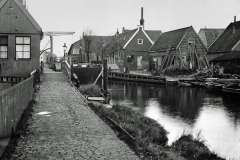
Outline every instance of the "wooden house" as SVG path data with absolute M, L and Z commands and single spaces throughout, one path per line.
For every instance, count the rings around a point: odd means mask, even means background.
M 225 29 L 221 29 L 209 28 L 201 28 L 199 31 L 198 35 L 204 44 L 207 48 L 223 33 Z
M 148 69 L 149 67 L 149 58 L 148 51 L 153 44 L 161 34 L 161 30 L 145 30 L 144 28 L 143 9 L 142 7 L 141 13 L 142 17 L 140 21 L 140 25 L 135 29 L 131 30 L 125 30 L 123 27 L 123 31 L 120 35 L 117 31 L 116 35 L 109 44 L 104 48 L 108 61 L 108 63 L 115 63 L 121 68 L 126 67 L 130 70 L 144 69 Z
M 208 66 L 208 63 L 206 58 L 207 50 L 205 46 L 192 26 L 184 28 L 183 28 L 167 32 L 162 33 L 162 34 L 150 49 L 149 52 L 151 67 L 151 69 L 156 69 L 163 70 L 170 67 L 178 68 L 197 69 L 202 69 Z
M 218 64 L 219 66 L 224 68 L 224 73 L 236 74 L 240 74 L 240 21 L 236 21 L 236 17 L 235 16 L 234 21 L 234 22 L 229 24 L 227 28 L 225 30 L 213 44 L 209 47 L 208 54 L 210 61 L 213 65 Z
M 209 48 L 208 51 L 208 58 L 210 61 L 214 62 L 214 59 L 218 57 L 231 52 L 234 51 L 240 51 L 240 21 L 236 21 L 236 16 L 234 19 L 234 22 L 229 24 L 227 28 L 225 30 Z M 229 57 L 230 59 L 230 55 L 225 57 Z M 236 53 L 238 52 L 234 52 Z
M 32 71 L 40 67 L 40 42 L 43 37 L 43 33 L 41 28 L 38 24 L 30 14 L 25 7 L 23 0 L 1 0 L 0 5 L 0 75 L 10 75 L 8 76 L 17 75 L 28 75 Z

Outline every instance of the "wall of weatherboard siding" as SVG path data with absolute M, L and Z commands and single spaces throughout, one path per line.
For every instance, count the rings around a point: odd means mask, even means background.
M 23 112 L 26 108 L 28 104 L 32 99 L 33 91 L 33 82 L 34 78 L 33 76 L 15 85 L 14 86 L 0 92 L 0 138 L 3 138 L 11 136 L 11 132 L 12 126 L 15 130 L 17 125 L 17 124 L 20 119 Z
M 32 23 L 26 16 L 14 1 L 7 1 L 0 10 L 0 36 L 7 36 L 8 38 L 8 58 L 6 59 L 0 59 L 0 63 L 1 69 L 0 75 L 26 75 L 30 74 L 31 71 L 40 67 L 40 53 L 39 55 L 40 49 L 40 32 L 36 30 Z M 21 59 L 16 60 L 16 36 L 27 36 L 31 37 L 31 58 L 27 60 L 19 60 Z M 12 8 L 14 9 L 9 9 Z

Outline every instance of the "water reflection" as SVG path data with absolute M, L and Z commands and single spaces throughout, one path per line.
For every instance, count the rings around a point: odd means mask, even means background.
M 1 157 L 4 151 L 10 140 L 10 138 L 3 138 L 5 139 L 0 139 L 0 157 Z
M 226 96 L 218 95 L 206 92 L 205 88 L 199 88 L 183 87 L 158 85 L 116 81 L 110 81 L 109 84 L 110 92 L 114 103 L 118 101 L 132 107 L 137 108 L 145 115 L 157 121 L 166 128 L 168 132 L 169 144 L 170 144 L 174 141 L 185 131 L 195 136 L 200 131 L 203 138 L 210 149 L 220 154 L 221 156 L 231 158 L 240 159 L 240 155 L 238 152 L 240 149 L 240 109 L 239 104 L 240 102 Z

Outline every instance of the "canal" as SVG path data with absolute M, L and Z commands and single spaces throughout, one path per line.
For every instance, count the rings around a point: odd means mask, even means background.
M 123 104 L 132 108 L 155 120 L 165 128 L 169 132 L 168 136 L 169 140 L 168 144 L 170 144 L 181 136 L 183 132 L 192 134 L 195 138 L 200 131 L 201 136 L 204 140 L 209 149 L 217 153 L 224 158 L 229 158 L 240 159 L 240 105 L 240 101 L 226 96 L 214 93 L 210 93 L 204 88 L 185 87 L 158 85 L 141 83 L 117 81 L 109 81 L 109 91 L 112 97 L 111 104 L 118 103 Z

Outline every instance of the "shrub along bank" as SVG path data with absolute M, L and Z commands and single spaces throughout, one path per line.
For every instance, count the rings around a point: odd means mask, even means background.
M 209 159 L 214 160 L 222 160 L 222 158 L 218 157 L 217 154 L 211 152 L 204 143 L 199 137 L 195 139 L 189 134 L 183 134 L 177 141 L 173 142 L 171 146 L 167 145 L 168 140 L 167 136 L 168 132 L 159 124 L 154 120 L 147 117 L 138 112 L 133 110 L 129 107 L 118 104 L 112 106 L 107 108 L 105 105 L 97 103 L 92 103 L 90 106 L 96 113 L 117 132 L 119 137 L 125 141 L 135 152 L 141 159 L 162 159 L 167 160 L 174 159 L 182 160 L 186 159 L 191 160 L 205 160 Z M 81 93 L 83 94 L 90 93 L 85 91 Z M 92 91 L 92 87 L 86 87 L 91 89 Z M 97 93 L 95 89 L 94 93 Z M 115 127 L 117 123 L 118 127 Z

